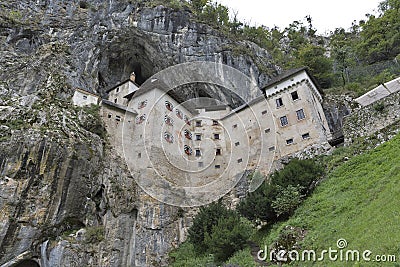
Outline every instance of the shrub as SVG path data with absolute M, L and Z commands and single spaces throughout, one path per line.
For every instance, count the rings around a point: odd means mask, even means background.
M 210 204 L 209 206 L 200 208 L 200 212 L 195 216 L 192 227 L 189 230 L 189 242 L 193 244 L 194 251 L 198 254 L 202 255 L 209 254 L 213 254 L 217 262 L 223 262 L 236 252 L 244 248 L 252 233 L 252 226 L 250 222 L 243 218 L 241 218 L 237 212 L 228 209 L 222 205 L 221 201 Z
M 213 226 L 211 234 L 206 234 L 205 238 L 205 242 L 209 248 L 208 252 L 213 254 L 217 263 L 220 263 L 225 261 L 229 258 L 236 252 L 244 248 L 246 244 L 252 233 L 252 227 L 249 222 L 242 218 L 237 214 L 232 212 L 228 217 L 222 217 L 219 219 L 217 224 Z
M 293 212 L 301 202 L 303 197 L 311 193 L 312 189 L 312 184 L 324 174 L 324 168 L 320 164 L 313 160 L 303 160 L 293 159 L 281 170 L 277 171 L 271 175 L 271 182 L 265 182 L 255 191 L 247 196 L 244 200 L 240 202 L 237 208 L 239 213 L 250 220 L 255 221 L 261 220 L 262 221 L 273 222 L 277 221 L 278 217 L 283 218 Z

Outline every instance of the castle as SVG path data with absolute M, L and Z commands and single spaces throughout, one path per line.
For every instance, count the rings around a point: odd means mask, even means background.
M 180 204 L 184 206 L 197 205 L 209 190 L 206 185 L 211 184 L 221 196 L 229 191 L 247 171 L 257 170 L 266 176 L 270 171 L 272 164 L 277 159 L 294 154 L 316 144 L 327 144 L 331 137 L 327 121 L 322 108 L 322 95 L 315 81 L 305 67 L 286 72 L 270 81 L 262 90 L 263 94 L 247 103 L 234 109 L 228 105 L 197 106 L 190 102 L 183 101 L 160 81 L 153 79 L 141 87 L 135 83 L 135 74 L 125 81 L 108 90 L 108 98 L 101 101 L 101 113 L 112 145 L 125 159 L 129 167 L 134 171 L 141 186 L 150 190 L 149 195 L 163 195 L 165 199 L 159 199 L 171 204 L 178 204 L 166 196 L 165 191 L 174 188 L 180 193 L 171 197 L 175 199 L 183 195 L 192 199 Z M 73 102 L 77 105 L 97 104 L 98 99 L 82 90 L 76 90 Z M 217 180 L 222 180 L 221 184 L 212 184 Z M 163 177 L 159 181 L 156 177 Z

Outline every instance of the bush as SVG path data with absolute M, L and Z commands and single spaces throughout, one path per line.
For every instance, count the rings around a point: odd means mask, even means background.
M 213 254 L 217 263 L 220 263 L 225 261 L 229 258 L 236 252 L 244 248 L 246 244 L 252 233 L 252 227 L 250 223 L 241 217 L 237 214 L 232 212 L 228 217 L 223 217 L 219 219 L 217 224 L 213 226 L 211 234 L 206 234 L 205 238 L 205 242 L 209 248 L 208 252 Z
M 250 220 L 255 221 L 262 220 L 260 221 L 274 222 L 278 220 L 278 216 L 282 219 L 291 214 L 301 202 L 303 198 L 311 193 L 312 189 L 312 184 L 324 174 L 324 168 L 320 164 L 313 160 L 303 160 L 293 159 L 281 170 L 277 171 L 271 175 L 271 183 L 265 182 L 255 191 L 249 194 L 247 198 L 240 202 L 237 208 L 239 213 Z
M 200 212 L 195 216 L 192 227 L 189 230 L 189 240 L 197 254 L 203 255 L 208 254 L 213 254 L 217 262 L 222 262 L 229 258 L 236 252 L 244 248 L 252 233 L 252 226 L 249 221 L 239 216 L 239 214 L 234 211 L 228 209 L 222 205 L 221 201 L 210 204 L 209 206 L 200 208 Z
M 227 217 L 230 212 L 224 207 L 220 201 L 212 203 L 208 206 L 200 208 L 200 212 L 196 216 L 193 221 L 193 225 L 189 228 L 188 233 L 188 238 L 190 242 L 194 245 L 196 252 L 200 253 L 205 253 L 208 249 L 204 241 L 206 234 L 211 234 L 213 226 L 217 224 L 220 218 Z

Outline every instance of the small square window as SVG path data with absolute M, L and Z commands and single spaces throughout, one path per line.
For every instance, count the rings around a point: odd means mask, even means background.
M 294 101 L 299 99 L 299 97 L 297 91 L 295 91 L 291 93 L 292 100 Z
M 298 120 L 303 120 L 305 118 L 305 114 L 303 109 L 299 109 L 301 110 L 297 110 L 296 112 Z
M 273 147 L 269 147 L 269 151 L 274 151 L 275 150 L 275 146 L 271 146 Z
M 242 158 L 241 158 L 237 160 L 238 163 L 242 163 L 243 162 Z
M 85 95 L 83 95 L 83 99 L 87 99 L 87 96 Z
M 239 146 L 240 144 L 240 142 L 236 142 L 235 145 L 235 146 Z
M 265 129 L 265 131 L 266 135 L 268 132 L 269 134 L 271 130 L 272 129 L 269 128 Z
M 213 126 L 219 125 L 218 121 L 217 120 L 213 120 L 212 125 L 213 123 Z
M 267 110 L 263 110 L 265 111 L 262 111 L 262 115 L 263 115 L 267 114 Z
M 277 100 L 276 98 L 276 105 L 278 109 L 279 107 L 283 106 L 283 102 L 282 98 L 278 98 Z
M 202 126 L 202 122 L 203 121 L 199 120 L 197 121 L 196 122 L 196 127 L 201 127 Z
M 310 134 L 308 133 L 306 133 L 302 135 L 302 138 L 305 139 L 309 139 L 310 138 Z
M 288 124 L 288 120 L 287 116 L 282 116 L 284 117 L 280 117 L 280 122 L 282 127 L 289 125 Z
M 200 141 L 201 139 L 201 134 L 196 134 L 195 136 L 195 140 Z
M 219 148 L 216 149 L 216 154 L 217 156 L 221 155 L 221 149 Z
M 220 135 L 218 134 L 214 134 L 214 139 L 219 140 L 220 139 Z
M 141 158 L 142 156 L 142 154 L 140 153 L 138 153 L 138 158 Z
M 196 149 L 195 151 L 195 155 L 196 157 L 200 157 L 201 155 L 201 150 L 200 149 Z
M 110 112 L 108 115 L 108 118 L 112 118 L 112 114 Z
M 217 169 L 220 169 L 222 167 L 219 165 L 215 165 L 216 170 Z
M 235 124 L 234 123 L 233 128 L 237 128 L 238 126 L 239 125 Z
M 289 139 L 286 140 L 287 145 L 293 144 L 294 142 L 293 138 Z
M 204 163 L 202 162 L 198 162 L 198 167 L 200 168 L 204 167 Z
M 117 103 L 117 98 L 115 98 L 114 101 L 114 103 Z
M 117 87 L 116 92 L 118 93 L 120 89 L 121 88 Z

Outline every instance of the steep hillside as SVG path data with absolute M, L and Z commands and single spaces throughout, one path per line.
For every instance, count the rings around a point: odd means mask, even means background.
M 322 250 L 332 248 L 340 251 L 337 243 L 340 238 L 346 240 L 347 246 L 343 248 L 343 262 L 339 258 L 335 261 L 330 261 L 328 255 L 325 254 L 323 265 L 336 266 L 350 266 L 357 265 L 355 261 L 345 262 L 345 253 L 349 250 L 358 250 L 362 259 L 362 253 L 366 250 L 372 251 L 369 257 L 372 261 L 367 264 L 365 260 L 361 261 L 361 265 L 376 266 L 383 263 L 377 263 L 381 258 L 391 262 L 390 255 L 395 255 L 397 263 L 400 259 L 400 245 L 399 241 L 400 231 L 399 221 L 400 217 L 400 200 L 398 196 L 400 192 L 400 137 L 399 135 L 392 140 L 367 153 L 355 157 L 334 170 L 317 188 L 313 194 L 296 212 L 294 216 L 287 221 L 276 226 L 262 242 L 262 247 L 271 245 L 277 241 L 290 249 L 296 248 L 300 253 L 304 250 L 316 250 L 318 259 Z M 310 265 L 321 266 L 321 262 L 300 261 L 299 266 Z M 381 255 L 380 259 L 374 257 Z

